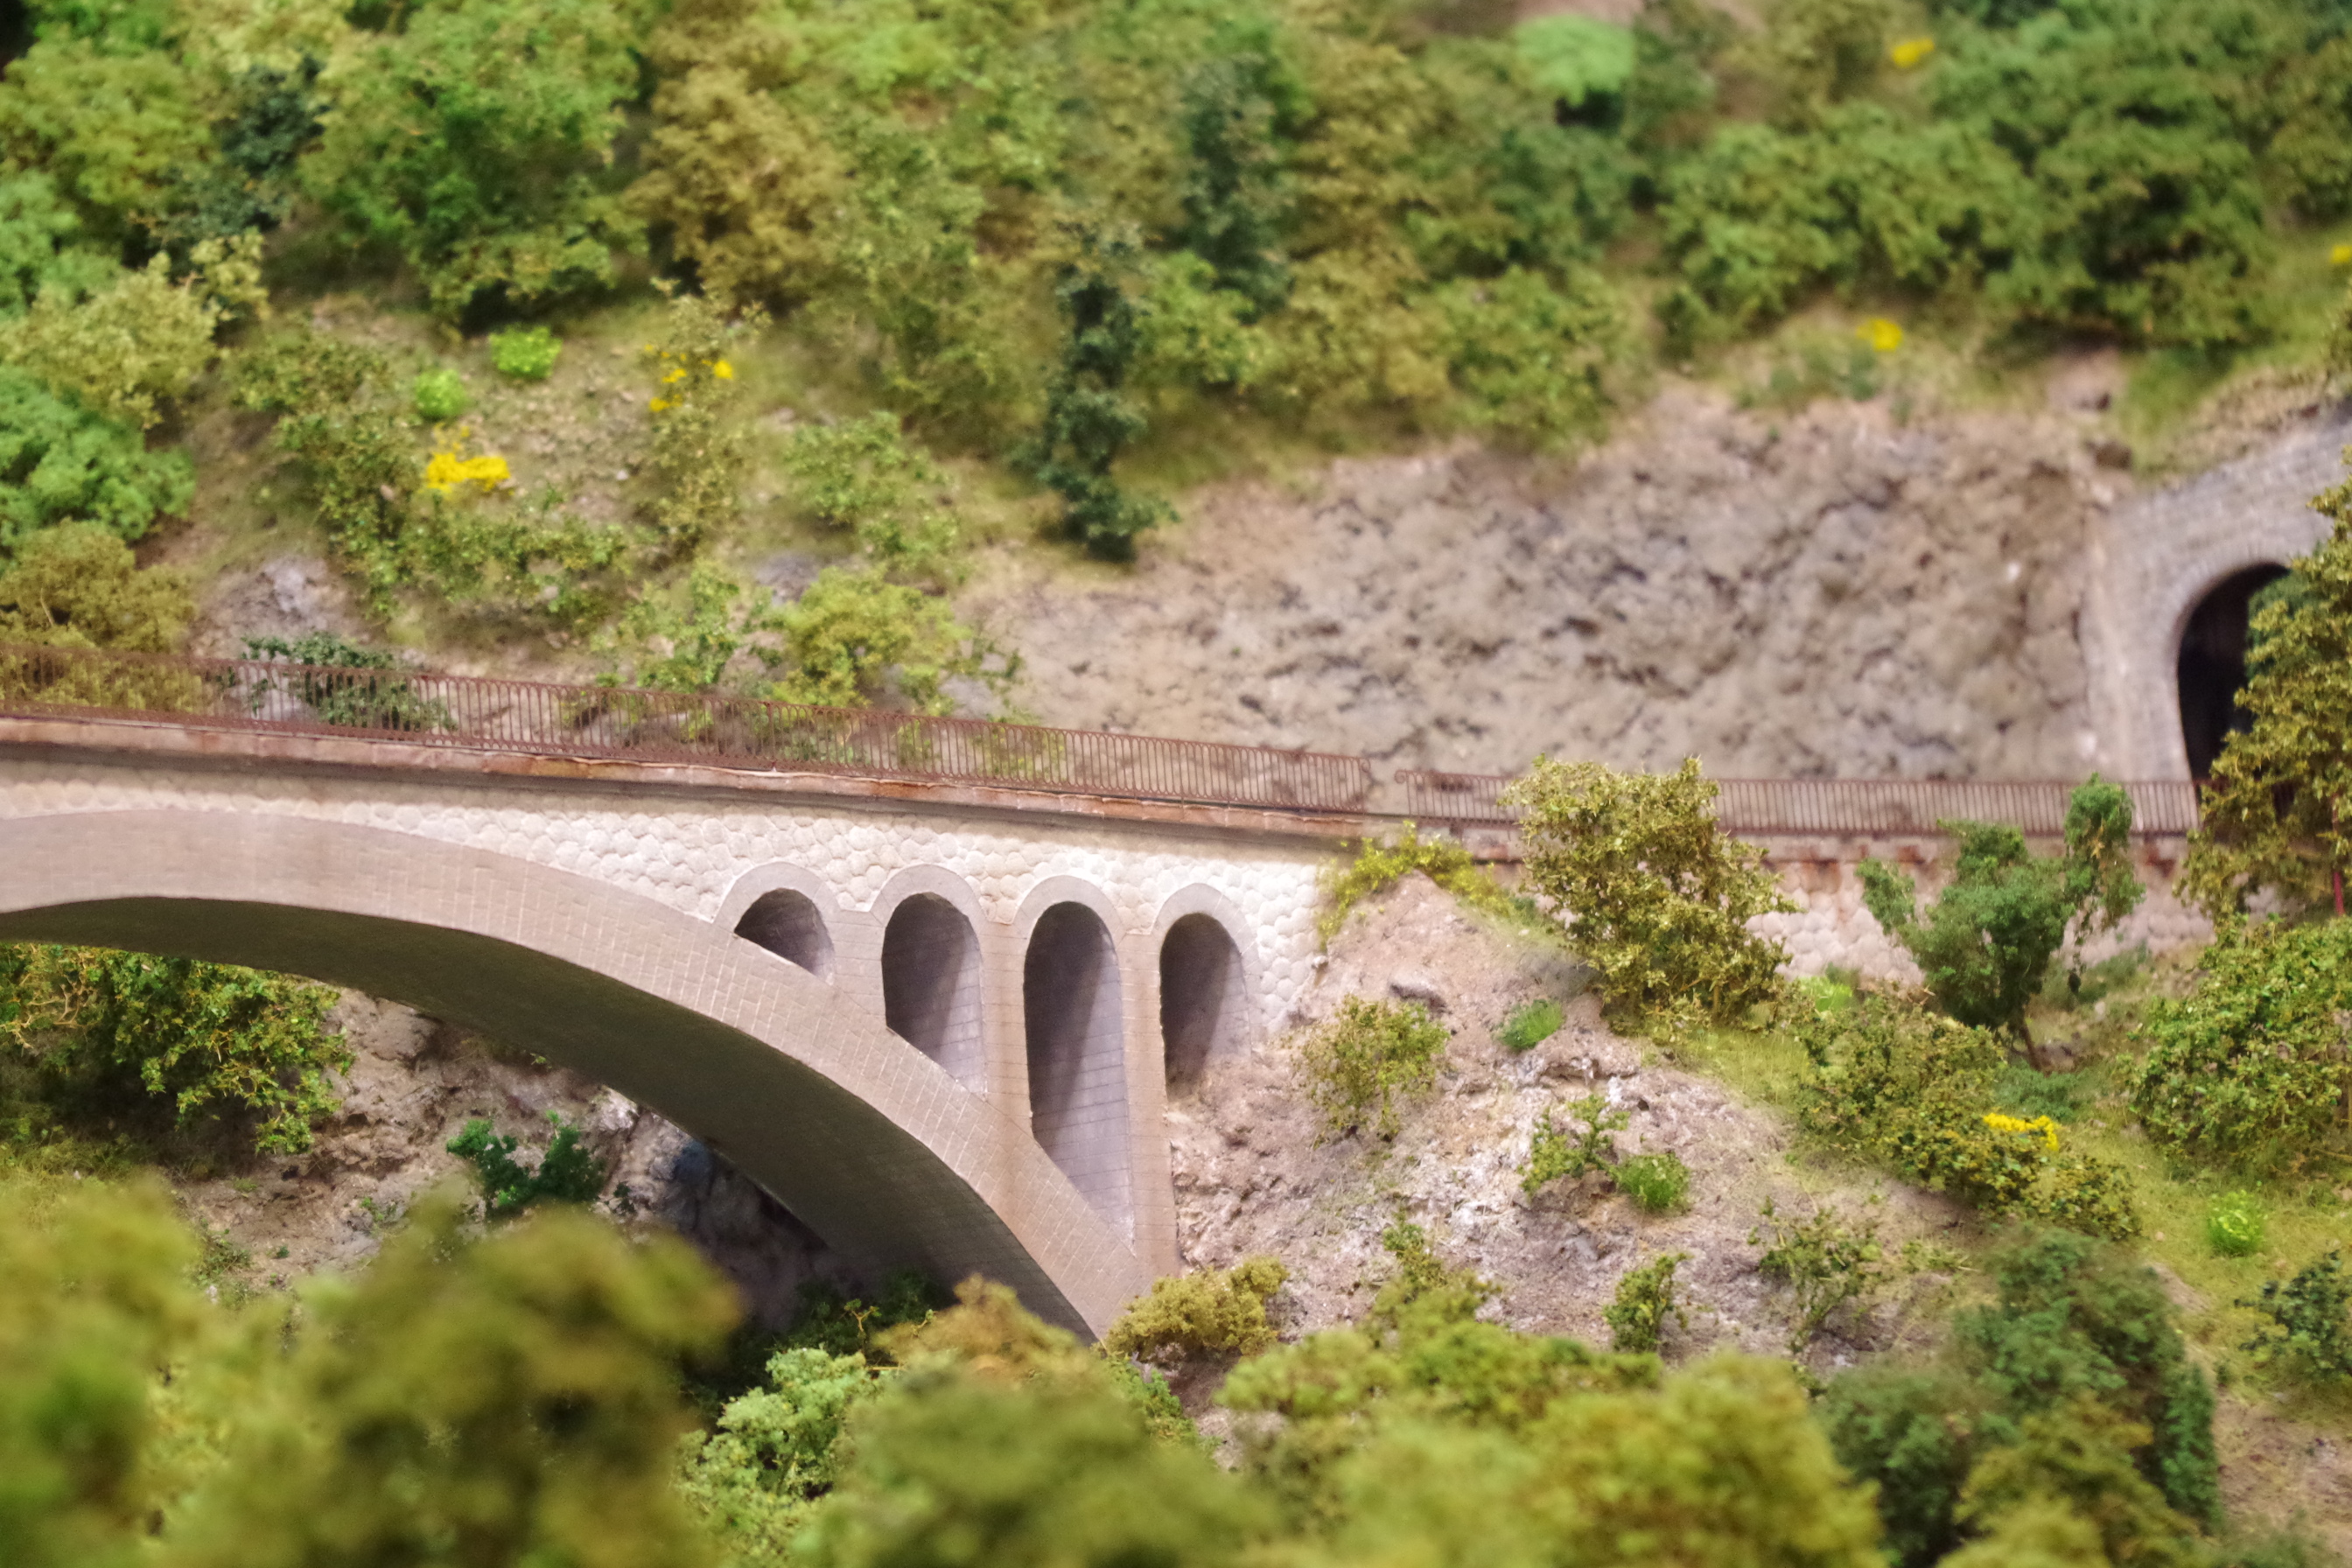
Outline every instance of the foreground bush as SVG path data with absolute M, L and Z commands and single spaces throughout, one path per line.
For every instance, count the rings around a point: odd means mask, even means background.
M 1691 759 L 1672 774 L 1622 773 L 1599 763 L 1538 759 L 1528 774 L 1508 787 L 1503 803 L 1518 816 L 1528 882 L 1555 910 L 1572 945 L 1601 972 L 1602 991 L 1615 1003 L 1676 1019 L 1729 1020 L 1772 995 L 1783 950 L 1746 929 L 1755 916 L 1795 909 L 1755 849 L 1720 830 L 1710 808 L 1717 791 Z
M 2129 1076 L 2130 1106 L 2154 1139 L 2201 1158 L 2245 1166 L 2294 1168 L 2343 1147 L 2352 1078 L 2344 1019 L 2352 1007 L 2352 921 L 2302 926 L 2227 924 L 2200 959 L 2195 989 L 2186 999 L 2158 998 L 2141 1033 L 2149 1047 Z
M 1998 1037 L 1897 1000 L 1874 995 L 1836 1012 L 1816 1014 L 1797 1026 L 1809 1064 L 1798 1085 L 1798 1117 L 1807 1130 L 1855 1154 L 1885 1162 L 1911 1180 L 1943 1190 L 1992 1215 L 2029 1215 L 2093 1235 L 2122 1239 L 2138 1234 L 2139 1223 L 2125 1172 L 2095 1156 L 2063 1152 L 2061 1126 L 2051 1118 L 2021 1119 L 1994 1110 L 2005 1053 Z

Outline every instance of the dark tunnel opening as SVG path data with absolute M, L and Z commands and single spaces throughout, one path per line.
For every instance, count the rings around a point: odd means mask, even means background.
M 2183 740 L 2191 777 L 2208 778 L 2230 732 L 2244 730 L 2252 721 L 2237 700 L 2246 680 L 2246 655 L 2251 601 L 2262 588 L 2285 574 L 2284 567 L 2268 563 L 2237 572 L 2210 589 L 2191 614 L 2183 633 L 2178 658 L 2177 681 Z

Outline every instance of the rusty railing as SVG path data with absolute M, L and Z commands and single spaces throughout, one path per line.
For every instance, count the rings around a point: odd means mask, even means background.
M 2032 836 L 2061 836 L 2073 782 L 2056 781 L 1729 779 L 1717 782 L 1717 818 L 1727 831 L 1751 836 L 1822 834 L 1934 835 L 1939 821 L 1959 818 L 2012 824 Z M 1407 816 L 1433 824 L 1509 826 L 1516 819 L 1498 801 L 1513 776 L 1401 770 L 1395 779 L 1405 786 Z M 2198 786 L 2187 780 L 2125 783 L 2134 806 L 2134 834 L 2143 837 L 2185 836 L 2198 825 Z
M 824 709 L 753 699 L 443 675 L 412 668 L 369 669 L 0 645 L 0 715 L 142 717 L 186 727 L 384 739 L 451 748 L 998 785 L 1045 792 L 1354 815 L 1366 809 L 1372 773 L 1364 760 L 1347 756 L 863 710 Z

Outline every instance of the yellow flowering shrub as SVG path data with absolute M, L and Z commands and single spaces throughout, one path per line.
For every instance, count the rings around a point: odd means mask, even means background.
M 1888 58 L 1897 69 L 1909 70 L 1923 63 L 1937 47 L 1932 37 L 1916 37 L 1900 41 L 1892 46 L 1888 52 Z
M 2047 1115 L 2027 1120 L 1996 1112 L 1984 1115 L 1981 1120 L 1987 1126 L 1999 1132 L 2016 1134 L 2041 1134 L 2049 1152 L 2054 1152 L 2060 1148 L 2059 1124 Z
M 492 454 L 462 458 L 454 449 L 434 453 L 426 466 L 425 487 L 445 496 L 467 484 L 475 485 L 485 494 L 511 479 L 509 468 L 505 458 Z
M 1869 345 L 1877 353 L 1893 353 L 1901 348 L 1906 334 L 1899 323 L 1885 318 L 1872 318 L 1856 328 L 1855 335 Z

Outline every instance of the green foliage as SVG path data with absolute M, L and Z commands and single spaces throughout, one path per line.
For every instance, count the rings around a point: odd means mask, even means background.
M 702 298 L 673 299 L 660 337 L 644 351 L 649 367 L 657 373 L 658 385 L 650 405 L 654 431 L 650 467 L 663 491 L 652 509 L 651 521 L 666 551 L 686 553 L 740 518 L 740 489 L 748 465 L 740 422 L 734 416 L 737 384 L 728 354 L 731 346 L 758 331 L 765 317 L 755 311 L 733 319 Z M 551 368 L 556 348 L 549 336 L 540 377 Z M 534 350 L 528 363 L 540 363 Z
M 93 1183 L 59 1202 L 48 1202 L 22 1181 L 0 1182 L 0 1538 L 9 1542 L 9 1562 L 23 1568 L 114 1568 L 141 1560 L 132 1523 L 163 1500 L 145 1457 L 158 1436 L 151 1370 L 182 1352 L 196 1336 L 203 1303 L 184 1279 L 194 1250 L 160 1191 L 124 1194 Z
M 1868 86 L 1880 68 L 1895 11 L 1889 0 L 1771 0 L 1765 8 L 1765 27 L 1756 47 L 1765 71 L 1785 97 L 1784 113 L 1801 124 L 1815 120 L 1834 103 L 1852 97 Z
M 1439 837 L 1421 838 L 1415 824 L 1406 823 L 1393 837 L 1381 840 L 1364 840 L 1356 858 L 1344 870 L 1324 874 L 1323 888 L 1327 908 L 1318 918 L 1318 933 L 1326 943 L 1342 928 L 1349 912 L 1360 903 L 1384 891 L 1407 876 L 1418 871 L 1470 907 L 1503 916 L 1520 912 L 1510 897 L 1457 840 Z
M 1957 1511 L 1961 1521 L 1988 1531 L 1986 1544 L 2018 1542 L 2022 1515 L 2044 1542 L 2080 1542 L 2097 1549 L 2088 1562 L 2146 1563 L 2187 1568 L 2207 1560 L 2192 1523 L 2167 1504 L 2164 1493 L 2132 1463 L 2131 1451 L 2147 1444 L 2149 1429 L 2112 1411 L 2086 1394 L 2062 1406 L 2024 1416 L 2015 1443 L 1991 1449 L 1971 1474 Z M 2062 1526 L 2055 1521 L 2070 1517 L 2080 1524 Z
M 2208 1207 L 2205 1228 L 2208 1243 L 2213 1253 L 2224 1257 L 2247 1257 L 2263 1250 L 2266 1233 L 2266 1210 L 2256 1194 L 2238 1190 L 2215 1198 Z
M 1602 1313 L 1612 1333 L 1612 1349 L 1620 1353 L 1655 1353 L 1659 1349 L 1666 1318 L 1671 1314 L 1680 1325 L 1687 1326 L 1687 1314 L 1676 1300 L 1675 1271 L 1691 1255 L 1678 1252 L 1661 1257 L 1643 1266 L 1627 1270 L 1621 1279 L 1611 1305 Z
M 1573 14 L 1541 16 L 1518 25 L 1512 31 L 1513 46 L 1527 62 L 1534 86 L 1552 93 L 1571 110 L 1585 110 L 1589 100 L 1622 100 L 1637 64 L 1635 35 L 1631 29 Z M 1588 110 L 1585 119 L 1599 118 Z
M 117 265 L 108 250 L 81 243 L 82 222 L 78 213 L 59 196 L 54 180 L 44 172 L 0 175 L 0 317 L 20 316 L 45 290 L 71 300 L 102 287 L 117 274 Z
M 636 93 L 633 8 L 599 0 L 508 0 L 493 5 L 428 0 L 402 9 L 397 28 L 363 37 L 321 80 L 335 104 L 319 147 L 301 160 L 301 183 L 354 240 L 393 246 L 418 273 L 436 310 L 455 318 L 478 302 L 528 305 L 603 286 L 614 277 L 614 253 L 640 244 L 639 227 L 624 205 L 610 165 L 625 104 Z
M 1555 1126 L 1549 1108 L 1541 1113 L 1531 1135 L 1529 1154 L 1521 1185 L 1530 1196 L 1556 1179 L 1576 1179 L 1593 1170 L 1609 1170 L 1615 1158 L 1612 1133 L 1629 1124 L 1630 1112 L 1613 1109 L 1606 1095 L 1596 1093 L 1571 1102 L 1566 1109 L 1583 1127 L 1564 1130 Z
M 1885 1161 L 1907 1178 L 1946 1191 L 1995 1216 L 2023 1213 L 2119 1239 L 2137 1234 L 2138 1221 L 2125 1172 L 2094 1156 L 2062 1152 L 2057 1121 L 2009 1118 L 1988 1109 L 1998 1101 L 2005 1058 L 1998 1037 L 1892 998 L 1870 994 L 1852 1008 L 1800 1019 L 1795 1029 L 1809 1063 L 1797 1086 L 1797 1115 L 1807 1131 L 1858 1156 Z
M 1124 390 L 1143 342 L 1138 310 L 1122 278 L 1132 255 L 1132 245 L 1120 239 L 1099 245 L 1088 236 L 1082 258 L 1065 268 L 1054 292 L 1066 328 L 1059 372 L 1048 390 L 1044 426 L 1020 459 L 1040 482 L 1064 498 L 1063 531 L 1097 557 L 1131 560 L 1136 535 L 1174 516 L 1160 500 L 1126 493 L 1110 474 L 1121 452 L 1145 433 L 1148 418 Z
M 56 36 L 42 38 L 9 67 L 0 89 L 0 163 L 11 174 L 39 170 L 73 203 L 89 237 L 110 246 L 121 246 L 142 224 L 172 209 L 185 174 L 208 164 L 215 150 L 202 81 L 171 53 L 154 49 L 110 47 L 85 38 Z
M 949 498 L 947 478 L 920 448 L 906 444 L 897 415 L 882 412 L 835 426 L 810 426 L 795 431 L 785 456 L 802 510 L 824 526 L 850 531 L 867 558 L 888 572 L 948 576 L 948 561 L 960 544 L 960 530 Z
M 1516 1006 L 1507 1018 L 1496 1037 L 1508 1050 L 1521 1054 L 1549 1038 L 1564 1025 L 1564 1014 L 1559 1003 L 1549 998 L 1536 998 Z
M 174 1562 L 198 1568 L 330 1562 L 628 1563 L 656 1568 L 706 1563 L 709 1552 L 672 1481 L 676 1443 L 687 1423 L 677 1394 L 676 1364 L 713 1349 L 735 1314 L 728 1289 L 677 1240 L 626 1237 L 591 1215 L 556 1211 L 477 1237 L 461 1224 L 457 1204 L 423 1203 L 353 1283 L 313 1294 L 265 1394 L 230 1424 L 225 1456 L 173 1529 Z
M 1962 1539 L 1955 1513 L 1969 1472 L 1988 1445 L 1992 1402 L 1980 1384 L 1953 1365 L 1915 1366 L 1881 1359 L 1843 1372 L 1827 1384 L 1815 1410 L 1841 1463 L 1860 1480 L 1875 1483 L 1887 1550 L 1898 1568 L 1926 1568 L 1945 1559 Z
M 680 1453 L 679 1489 L 703 1525 L 743 1567 L 783 1563 L 794 1536 L 808 1520 L 813 1504 L 833 1489 L 842 1465 L 841 1441 L 850 1413 L 868 1404 L 887 1384 L 889 1371 L 870 1366 L 863 1353 L 835 1354 L 814 1347 L 779 1351 L 767 1363 L 764 1384 L 726 1403 L 709 1431 L 688 1433 Z
M 318 632 L 292 641 L 274 637 L 247 638 L 242 654 L 248 659 L 281 660 L 303 668 L 303 673 L 276 679 L 246 676 L 247 700 L 258 706 L 265 693 L 281 693 L 299 701 L 313 719 L 323 723 L 370 730 L 413 731 L 452 728 L 453 720 L 442 703 L 419 696 L 407 677 L 391 673 L 405 668 L 394 655 L 359 647 L 332 633 Z M 319 675 L 318 669 L 387 673 Z
M 2000 1110 L 2027 1121 L 2045 1117 L 2061 1123 L 2074 1122 L 2083 1112 L 2089 1088 L 2082 1073 L 2042 1072 L 2021 1063 L 2008 1063 L 2001 1068 L 1992 1085 L 1992 1102 Z
M 1643 1210 L 1655 1214 L 1672 1213 L 1685 1206 L 1692 1173 L 1681 1159 L 1671 1152 L 1636 1153 L 1618 1163 L 1612 1173 L 1616 1184 Z
M 899 1270 L 885 1278 L 871 1305 L 859 1298 L 843 1296 L 838 1289 L 818 1279 L 802 1286 L 798 1313 L 782 1342 L 785 1349 L 820 1349 L 836 1357 L 862 1354 L 885 1362 L 888 1354 L 881 1348 L 889 1331 L 922 1324 L 952 1300 L 928 1278 L 913 1270 Z
M 1322 1141 L 1346 1136 L 1368 1125 L 1381 1139 L 1393 1138 L 1400 1129 L 1398 1102 L 1425 1093 L 1435 1085 L 1438 1058 L 1450 1035 L 1418 1002 L 1396 1004 L 1351 996 L 1343 998 L 1336 1016 L 1301 1039 L 1297 1048 L 1298 1068 L 1307 1098 L 1322 1120 Z
M 2252 894 L 2268 889 L 2291 909 L 2341 903 L 2342 881 L 2352 869 L 2352 730 L 2342 718 L 2352 708 L 2352 484 L 2332 489 L 2315 500 L 2313 508 L 2334 521 L 2329 537 L 2292 565 L 2301 590 L 2272 598 L 2255 612 L 2249 635 L 2248 679 L 2237 700 L 2253 717 L 2250 729 L 2229 736 L 2213 770 L 2180 879 L 2181 892 L 2220 921 L 2244 910 Z
M 471 406 L 471 399 L 458 373 L 445 366 L 421 371 L 411 383 L 411 403 L 418 419 L 434 424 L 445 423 L 458 418 Z
M 541 325 L 492 332 L 488 339 L 493 367 L 501 374 L 519 382 L 542 382 L 551 375 L 562 352 L 562 344 L 551 329 Z
M 1381 1232 L 1381 1244 L 1396 1262 L 1396 1273 L 1376 1293 L 1370 1317 L 1377 1324 L 1408 1332 L 1431 1324 L 1467 1321 L 1486 1304 L 1500 1294 L 1500 1288 L 1467 1268 L 1451 1268 L 1436 1254 L 1425 1228 L 1400 1217 Z
M 607 1173 L 604 1164 L 585 1146 L 579 1125 L 551 1110 L 548 1119 L 555 1132 L 535 1166 L 528 1169 L 513 1158 L 521 1142 L 517 1136 L 499 1136 L 487 1119 L 471 1119 L 446 1148 L 472 1165 L 486 1219 L 511 1219 L 543 1203 L 592 1205 L 603 1192 Z
M 2284 1281 L 2266 1280 L 2258 1297 L 2239 1304 L 2252 1307 L 2269 1320 L 2243 1347 L 2262 1360 L 2284 1360 L 2306 1375 L 2323 1381 L 2352 1378 L 2352 1281 L 2344 1273 L 2340 1251 L 2331 1250 Z
M 2341 1148 L 2347 1096 L 2352 1094 L 2346 1015 L 2352 1010 L 2352 922 L 2332 921 L 2310 926 L 2227 924 L 2201 957 L 2196 988 L 2186 999 L 2159 998 L 2152 1005 L 2143 1032 L 2149 1047 L 2128 1077 L 2130 1106 L 2155 1140 L 2206 1160 L 2252 1167 L 2294 1167 Z
M 194 467 L 184 450 L 149 450 L 137 430 L 108 419 L 58 394 L 23 369 L 0 363 L 0 551 L 14 553 L 37 531 L 74 518 L 101 526 L 128 541 L 142 538 L 157 514 L 181 512 L 194 494 Z
M 1149 1295 L 1130 1305 L 1103 1338 L 1104 1348 L 1115 1354 L 1157 1360 L 1204 1355 L 1253 1354 L 1271 1347 L 1276 1337 L 1266 1318 L 1265 1306 L 1288 1278 L 1288 1270 L 1273 1257 L 1250 1258 L 1228 1270 L 1203 1269 L 1156 1280 Z
M 0 572 L 0 641 L 47 647 L 105 648 L 143 653 L 176 652 L 195 610 L 184 576 L 170 568 L 140 569 L 130 549 L 115 533 L 95 523 L 68 523 L 31 534 Z
M 1768 1229 L 1771 1239 L 1759 1262 L 1759 1270 L 1786 1285 L 1795 1296 L 1800 1314 L 1790 1342 L 1791 1353 L 1801 1353 L 1838 1310 L 1852 1305 L 1858 1310 L 1887 1282 L 1891 1270 L 1877 1238 L 1875 1218 L 1852 1226 L 1827 1205 L 1818 1208 L 1810 1220 L 1783 1222 L 1769 1199 L 1760 1210 L 1764 1225 L 1749 1236 L 1750 1245 L 1760 1245 Z
M 2078 940 L 2119 923 L 2138 903 L 2144 892 L 2129 862 L 2131 807 L 2126 792 L 2094 774 L 2069 800 L 2064 856 L 2053 858 L 2031 855 L 2020 830 L 2005 825 L 1957 821 L 1938 824 L 1958 845 L 1952 879 L 1923 919 L 1916 911 L 1910 879 L 1882 862 L 1866 859 L 1859 868 L 1870 913 L 1917 961 L 1938 1004 L 1963 1024 L 2005 1029 L 2026 1038 L 2025 1005 L 2042 988 L 2050 961 L 2073 930 Z
M 1719 830 L 1710 809 L 1716 787 L 1701 777 L 1695 759 L 1672 774 L 1620 773 L 1601 764 L 1538 759 L 1531 772 L 1506 791 L 1505 804 L 1519 815 L 1528 880 L 1561 917 L 1570 942 L 1601 973 L 1603 990 L 1613 1001 L 1674 1020 L 1733 1018 L 1772 994 L 1782 950 L 1746 929 L 1755 915 L 1794 909 L 1756 850 Z
M 350 1067 L 352 1053 L 324 1024 L 335 993 L 300 981 L 231 966 L 105 950 L 50 946 L 11 950 L 0 974 L 7 980 L 0 1022 L 0 1044 L 27 1052 L 38 1064 L 52 1104 L 80 1119 L 148 1098 L 168 1100 L 179 1128 L 217 1119 L 249 1133 L 252 1146 L 264 1152 L 299 1152 L 311 1147 L 312 1129 L 339 1105 L 330 1076 Z
M 774 613 L 782 656 L 771 666 L 775 678 L 769 693 L 784 700 L 835 707 L 860 707 L 885 701 L 926 713 L 946 713 L 956 706 L 950 681 L 965 681 L 1001 692 L 1010 682 L 1018 665 L 1000 658 L 994 645 L 958 619 L 947 600 L 867 572 L 828 566 L 795 601 Z

